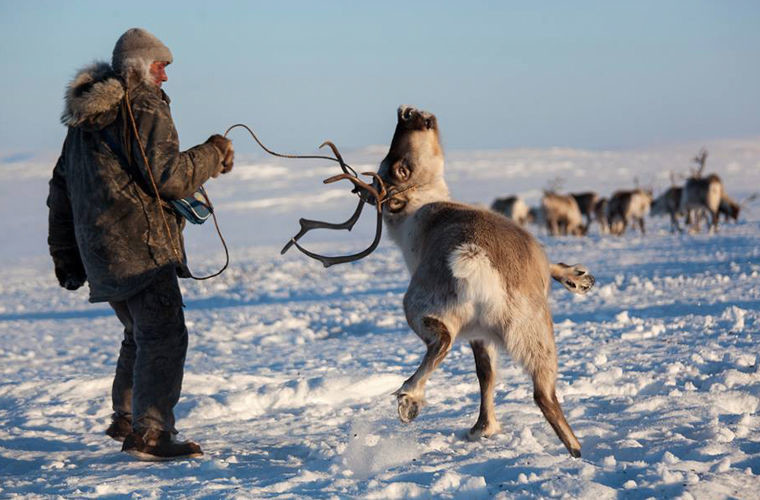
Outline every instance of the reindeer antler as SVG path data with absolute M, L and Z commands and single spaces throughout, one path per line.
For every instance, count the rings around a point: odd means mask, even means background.
M 544 190 L 545 194 L 547 192 L 556 193 L 561 190 L 565 180 L 561 177 L 557 176 L 547 182 L 547 186 Z
M 331 229 L 336 230 L 345 229 L 350 231 L 358 220 L 361 214 L 365 201 L 360 199 L 358 204 L 353 214 L 349 219 L 342 223 L 331 223 L 322 221 L 306 219 L 304 218 L 299 219 L 301 230 L 285 245 L 281 251 L 281 255 L 287 252 L 292 245 L 296 244 L 297 247 L 303 251 L 297 244 L 297 241 L 309 231 L 313 229 Z
M 345 163 L 337 147 L 333 142 L 329 141 L 324 141 L 319 147 L 320 149 L 327 145 L 330 148 L 335 156 L 335 159 L 339 164 L 344 173 L 353 175 L 354 177 L 358 177 L 356 171 L 349 165 Z
M 741 207 L 745 207 L 759 197 L 760 197 L 760 193 L 756 192 L 748 196 L 738 203 Z
M 259 145 L 263 149 L 271 155 L 283 158 L 312 159 L 325 159 L 339 163 L 343 173 L 326 179 L 323 183 L 332 183 L 344 179 L 350 180 L 355 186 L 352 192 L 359 195 L 360 200 L 352 216 L 343 223 L 332 223 L 301 218 L 299 222 L 301 229 L 281 250 L 282 255 L 294 245 L 302 252 L 312 258 L 319 260 L 326 267 L 336 264 L 358 260 L 368 255 L 375 250 L 380 241 L 382 228 L 382 205 L 389 196 L 382 181 L 376 173 L 364 173 L 363 175 L 372 176 L 379 186 L 379 191 L 374 187 L 360 180 L 355 170 L 345 162 L 337 147 L 330 141 L 326 141 L 321 144 L 320 149 L 326 145 L 332 150 L 334 157 L 319 155 L 295 155 L 278 153 L 266 147 L 259 139 L 250 127 L 244 124 L 235 124 L 226 129 L 225 138 L 233 128 L 244 128 Z M 320 255 L 309 251 L 299 245 L 298 240 L 310 230 L 315 229 L 351 230 L 360 217 L 364 204 L 373 201 L 377 208 L 377 221 L 375 238 L 369 247 L 363 251 L 352 255 L 329 257 Z
M 344 256 L 325 256 L 310 251 L 298 244 L 297 239 L 311 229 L 319 228 L 340 229 L 344 228 L 350 230 L 358 217 L 351 222 L 349 226 L 343 227 L 336 227 L 341 225 L 332 225 L 328 223 L 323 223 L 319 221 L 313 221 L 300 219 L 302 229 L 297 236 L 291 239 L 281 252 L 282 255 L 293 245 L 306 255 L 321 262 L 326 268 L 336 264 L 346 263 L 362 259 L 374 251 L 380 242 L 382 230 L 382 214 L 380 211 L 377 216 L 376 229 L 376 233 L 372 243 L 364 250 L 358 253 Z M 361 200 L 358 208 L 356 214 L 360 212 L 364 201 Z
M 698 164 L 699 167 L 694 175 L 695 178 L 700 178 L 705 167 L 706 161 L 708 155 L 708 151 L 703 147 L 698 154 L 694 157 L 692 161 Z
M 323 145 L 327 145 L 332 149 L 344 172 L 324 180 L 325 185 L 345 179 L 353 183 L 355 188 L 351 191 L 359 195 L 360 200 L 352 216 L 343 223 L 332 223 L 301 218 L 299 222 L 301 229 L 281 250 L 281 254 L 285 253 L 293 246 L 306 255 L 321 262 L 326 268 L 336 264 L 351 262 L 365 257 L 374 251 L 380 242 L 382 231 L 382 206 L 387 198 L 387 191 L 381 178 L 375 172 L 363 172 L 362 174 L 373 178 L 379 187 L 379 191 L 375 187 L 360 180 L 354 170 L 344 162 L 337 148 L 333 143 L 326 141 Z M 312 229 L 331 229 L 336 230 L 345 229 L 350 231 L 358 220 L 362 211 L 364 204 L 374 201 L 377 211 L 376 233 L 372 243 L 364 250 L 355 254 L 340 256 L 326 256 L 312 252 L 299 245 L 298 240 Z

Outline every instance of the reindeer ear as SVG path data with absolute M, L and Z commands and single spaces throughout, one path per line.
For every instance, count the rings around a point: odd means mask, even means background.
M 393 174 L 398 180 L 402 181 L 406 181 L 410 177 L 411 173 L 405 161 L 399 161 L 394 165 L 393 170 Z
M 416 110 L 412 107 L 407 105 L 400 105 L 397 111 L 397 114 L 399 121 L 406 121 L 410 119 L 413 111 Z

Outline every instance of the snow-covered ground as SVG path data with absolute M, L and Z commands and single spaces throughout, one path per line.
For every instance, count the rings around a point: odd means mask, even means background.
M 182 399 L 177 407 L 178 427 L 185 436 L 200 441 L 206 454 L 202 459 L 159 464 L 137 463 L 103 434 L 110 415 L 110 384 L 120 340 L 120 326 L 107 305 L 87 303 L 87 291 L 67 292 L 57 286 L 46 253 L 46 184 L 54 157 L 7 160 L 0 165 L 0 229 L 2 233 L 0 289 L 0 496 L 282 497 L 402 497 L 757 498 L 760 483 L 760 203 L 749 204 L 736 225 L 723 226 L 717 235 L 670 235 L 665 219 L 650 219 L 646 236 L 567 238 L 551 239 L 536 230 L 551 259 L 585 263 L 597 277 L 597 286 L 585 297 L 573 296 L 557 285 L 552 298 L 560 371 L 558 397 L 583 447 L 583 459 L 571 458 L 535 406 L 529 380 L 508 358 L 502 357 L 495 407 L 504 432 L 476 444 L 463 437 L 478 415 L 479 393 L 470 346 L 458 343 L 427 385 L 427 405 L 414 423 L 398 422 L 392 393 L 417 366 L 425 347 L 406 326 L 400 303 L 409 278 L 398 250 L 385 241 L 367 260 L 327 269 L 295 252 L 280 257 L 278 247 L 297 231 L 300 215 L 340 220 L 355 207 L 346 186 L 319 183 L 337 170 L 324 162 L 281 162 L 261 157 L 240 161 L 231 175 L 208 184 L 233 254 L 230 270 L 211 282 L 183 282 L 191 340 Z M 562 177 L 564 190 L 595 189 L 603 194 L 639 183 L 661 190 L 668 186 L 670 170 L 685 174 L 699 143 L 637 151 L 603 152 L 568 150 L 453 151 L 448 155 L 447 174 L 455 198 L 486 205 L 496 196 L 519 193 L 534 203 L 552 180 Z M 720 173 L 733 197 L 741 200 L 760 188 L 760 147 L 757 140 L 709 143 L 708 171 Z M 209 272 L 222 261 L 213 230 L 209 225 L 187 231 L 191 268 Z M 309 235 L 311 246 L 327 252 L 354 251 L 369 243 L 374 225 L 370 213 L 354 233 Z M 377 147 L 343 154 L 359 171 L 374 169 L 385 150 Z

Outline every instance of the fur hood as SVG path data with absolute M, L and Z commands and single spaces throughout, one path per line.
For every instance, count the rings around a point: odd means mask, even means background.
M 83 126 L 87 128 L 100 129 L 110 124 L 117 117 L 119 105 L 124 96 L 124 87 L 121 79 L 106 62 L 95 62 L 79 71 L 70 83 L 66 89 L 64 110 L 61 116 L 61 121 L 65 126 L 76 127 Z

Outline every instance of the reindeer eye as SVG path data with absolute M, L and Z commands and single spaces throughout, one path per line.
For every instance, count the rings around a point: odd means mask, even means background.
M 427 129 L 433 128 L 432 127 L 432 120 L 429 118 L 425 120 L 425 125 Z

